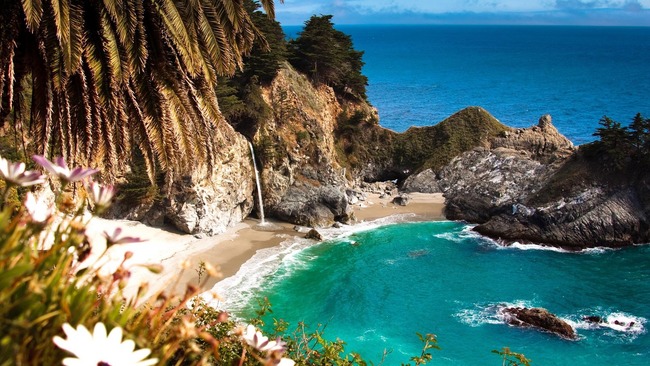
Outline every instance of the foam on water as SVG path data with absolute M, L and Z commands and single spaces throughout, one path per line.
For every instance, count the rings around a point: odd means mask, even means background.
M 582 314 L 577 314 L 566 320 L 575 328 L 592 332 L 601 333 L 604 335 L 614 337 L 623 337 L 630 341 L 641 335 L 646 333 L 646 328 L 647 320 L 646 318 L 615 310 L 606 311 L 601 308 L 597 308 L 593 310 L 587 310 Z
M 462 309 L 455 314 L 455 316 L 459 321 L 472 327 L 478 327 L 487 324 L 507 324 L 502 310 L 507 307 L 525 307 L 529 308 L 534 306 L 531 301 L 521 300 L 515 300 L 514 302 L 486 303 L 475 304 L 470 308 Z

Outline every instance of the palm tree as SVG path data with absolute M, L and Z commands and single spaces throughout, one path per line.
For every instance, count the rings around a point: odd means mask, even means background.
M 25 141 L 31 142 L 33 152 L 47 156 L 62 155 L 71 164 L 92 165 L 104 169 L 108 180 L 118 175 L 136 146 L 144 155 L 149 177 L 153 181 L 158 167 L 171 177 L 200 162 L 211 165 L 215 152 L 215 126 L 223 121 L 214 92 L 217 76 L 233 74 L 259 34 L 241 0 L 1 0 L 0 29 L 0 126 L 9 120 Z M 262 0 L 261 4 L 269 17 L 274 17 L 274 0 Z

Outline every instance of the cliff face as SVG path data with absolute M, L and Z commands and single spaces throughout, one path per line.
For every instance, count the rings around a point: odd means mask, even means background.
M 214 235 L 222 232 L 240 222 L 250 213 L 253 206 L 254 183 L 251 178 L 254 174 L 247 141 L 243 136 L 237 133 L 226 123 L 222 123 L 214 145 L 219 147 L 217 157 L 211 170 L 204 166 L 194 167 L 191 175 L 186 175 L 174 181 L 164 194 L 165 219 L 174 224 L 177 228 L 186 233 Z
M 632 164 L 631 167 L 612 170 L 603 163 L 602 156 L 593 155 L 587 151 L 591 146 L 581 147 L 543 182 L 541 189 L 521 197 L 520 201 L 512 206 L 511 211 L 504 210 L 476 228 L 478 232 L 494 237 L 498 237 L 508 240 L 530 241 L 573 249 L 602 246 L 611 247 L 627 246 L 636 243 L 650 243 L 650 188 L 648 174 Z
M 272 117 L 261 124 L 254 137 L 255 150 L 260 162 L 265 212 L 280 219 L 303 225 L 316 226 L 329 226 L 336 221 L 348 221 L 348 206 L 345 188 L 348 184 L 345 169 L 338 163 L 334 137 L 338 119 L 357 110 L 362 110 L 369 115 L 377 114 L 375 110 L 365 103 L 341 103 L 331 88 L 323 85 L 315 88 L 305 77 L 287 65 L 282 69 L 269 87 L 263 88 L 262 93 L 265 102 L 271 107 Z
M 122 187 L 120 196 L 112 207 L 108 217 L 141 221 L 152 226 L 172 225 L 182 232 L 198 235 L 215 235 L 240 222 L 251 212 L 253 206 L 254 176 L 247 140 L 226 123 L 222 122 L 217 125 L 214 143 L 216 154 L 212 167 L 201 165 L 187 167 L 188 173 L 173 177 L 172 181 L 160 185 L 160 192 L 152 194 L 147 182 L 133 190 L 134 181 Z M 142 190 L 149 190 L 147 194 L 137 193 Z

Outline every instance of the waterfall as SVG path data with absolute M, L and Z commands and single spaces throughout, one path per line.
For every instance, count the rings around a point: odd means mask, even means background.
M 250 141 L 248 142 L 253 162 L 254 166 L 256 181 L 258 200 L 259 212 L 260 220 L 260 224 L 265 224 L 264 211 L 261 187 L 260 178 L 256 162 L 255 155 L 252 143 Z

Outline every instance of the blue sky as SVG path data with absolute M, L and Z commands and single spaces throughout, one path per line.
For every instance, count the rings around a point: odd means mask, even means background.
M 650 0 L 285 0 L 283 4 L 276 0 L 276 18 L 284 25 L 302 25 L 311 15 L 334 14 L 333 23 L 338 24 L 368 24 L 373 23 L 396 24 L 525 24 L 548 25 L 617 25 L 650 26 Z

